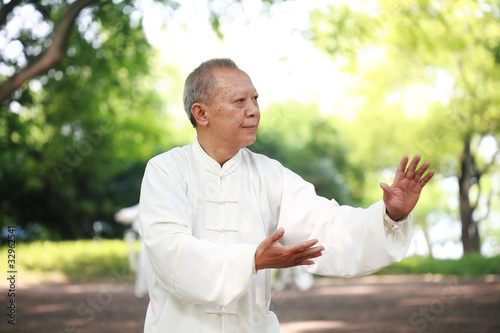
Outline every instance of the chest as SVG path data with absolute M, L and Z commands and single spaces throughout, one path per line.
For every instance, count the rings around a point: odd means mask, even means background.
M 241 168 L 229 173 L 215 173 L 205 170 L 200 170 L 190 180 L 188 186 L 188 196 L 193 222 L 193 235 L 199 239 L 205 239 L 211 242 L 221 244 L 241 242 L 241 243 L 258 244 L 268 235 L 273 223 L 269 208 L 269 201 L 265 192 L 259 190 L 259 182 L 252 171 Z

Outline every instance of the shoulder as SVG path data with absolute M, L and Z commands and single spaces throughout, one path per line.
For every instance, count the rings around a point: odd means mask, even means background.
M 180 147 L 176 147 L 155 156 L 150 159 L 147 164 L 147 168 L 158 168 L 166 172 L 175 172 L 175 170 L 184 170 L 188 162 L 189 155 L 191 151 L 191 145 Z
M 277 173 L 282 174 L 284 170 L 283 166 L 280 162 L 265 155 L 258 153 L 253 152 L 247 148 L 243 148 L 242 152 L 244 160 L 251 164 L 258 169 L 264 169 L 268 173 Z
M 258 186 L 264 189 L 269 193 L 276 193 L 278 194 L 282 192 L 285 179 L 285 174 L 287 173 L 287 169 L 278 161 L 265 155 L 253 152 L 246 148 L 243 151 L 244 160 L 248 167 L 255 183 L 256 184 L 261 184 Z
M 266 182 L 269 181 L 269 184 L 274 184 L 278 181 L 280 184 L 291 183 L 308 183 L 299 175 L 281 164 L 280 162 L 265 155 L 253 152 L 245 147 L 244 152 L 248 157 L 247 157 L 258 171 L 260 177 L 264 179 Z
M 175 147 L 169 150 L 159 154 L 151 158 L 148 162 L 149 163 L 158 164 L 162 164 L 170 162 L 181 156 L 185 154 L 185 150 L 189 147 L 189 145 L 187 146 L 179 147 Z

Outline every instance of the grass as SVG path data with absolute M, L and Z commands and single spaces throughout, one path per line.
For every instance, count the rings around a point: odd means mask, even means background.
M 123 240 L 103 240 L 98 242 L 90 240 L 79 240 L 77 241 L 61 241 L 55 242 L 51 241 L 24 243 L 17 243 L 15 250 L 16 259 L 15 268 L 20 279 L 31 282 L 73 282 L 78 283 L 111 281 L 117 274 L 121 277 L 133 281 L 134 275 L 129 266 L 128 257 L 128 248 Z M 455 260 L 448 259 L 444 260 L 420 257 L 408 257 L 396 264 L 382 270 L 376 274 L 432 274 L 455 275 L 468 278 L 484 276 L 490 274 L 500 274 L 500 257 L 485 258 L 479 255 L 474 255 Z M 8 272 L 7 262 L 8 248 L 4 243 L 0 248 L 3 259 L 0 259 L 0 269 L 4 272 Z M 136 251 L 138 244 L 134 244 Z
M 18 242 L 15 249 L 16 259 L 16 268 L 19 278 L 31 282 L 90 282 L 96 282 L 109 280 L 118 274 L 122 277 L 133 279 L 134 275 L 130 268 L 127 255 L 128 251 L 125 242 L 121 240 L 104 240 L 100 241 L 86 240 L 76 241 L 49 241 L 25 243 Z M 0 270 L 7 272 L 7 265 L 8 247 L 4 244 L 1 248 L 2 256 L 7 259 L 0 261 Z
M 466 255 L 459 259 L 437 259 L 430 257 L 420 257 L 416 256 L 404 258 L 401 262 L 388 267 L 382 270 L 378 274 L 433 274 L 454 275 L 468 278 L 484 276 L 490 274 L 500 274 L 500 256 L 487 258 L 480 255 Z

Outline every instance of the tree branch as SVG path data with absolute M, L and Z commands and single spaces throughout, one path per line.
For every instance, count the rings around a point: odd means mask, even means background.
M 0 28 L 2 28 L 6 23 L 8 15 L 22 0 L 11 0 L 11 1 L 3 6 L 0 10 Z
M 62 60 L 64 54 L 65 46 L 70 34 L 72 28 L 77 17 L 82 10 L 97 0 L 77 0 L 66 8 L 66 9 L 54 31 L 51 44 L 43 54 L 33 62 L 29 64 L 4 82 L 0 84 L 0 103 L 8 99 L 13 92 L 25 82 L 53 67 L 57 63 Z

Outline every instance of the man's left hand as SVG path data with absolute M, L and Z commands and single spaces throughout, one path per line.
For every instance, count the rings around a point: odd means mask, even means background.
M 433 170 L 423 176 L 430 164 L 429 162 L 424 163 L 418 170 L 416 169 L 421 157 L 420 155 L 416 155 L 411 162 L 407 170 L 406 167 L 409 160 L 409 156 L 404 156 L 397 170 L 393 184 L 390 186 L 384 183 L 380 183 L 380 186 L 384 192 L 383 195 L 383 199 L 386 206 L 387 214 L 392 220 L 397 221 L 409 214 L 413 209 L 417 203 L 422 189 L 433 176 L 435 172 Z

